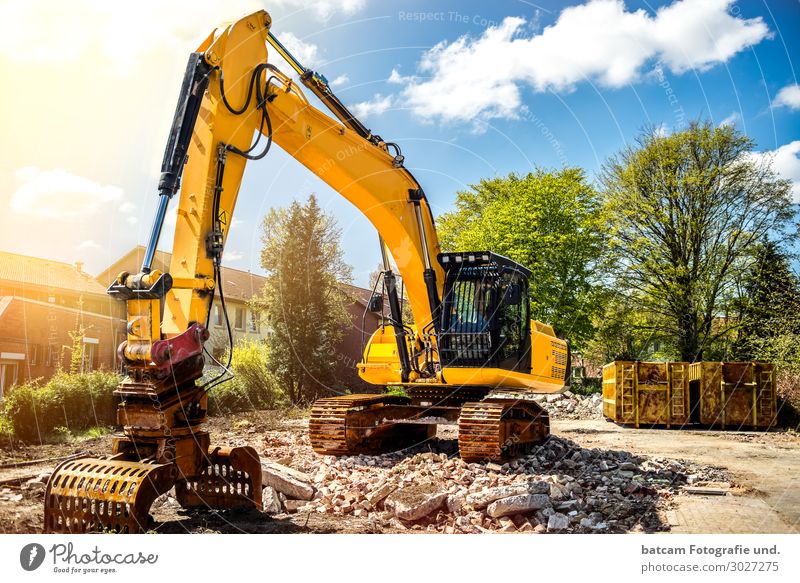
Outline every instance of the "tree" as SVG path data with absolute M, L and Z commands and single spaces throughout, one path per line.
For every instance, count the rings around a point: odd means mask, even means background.
M 350 322 L 345 296 L 338 283 L 351 281 L 351 268 L 343 261 L 340 243 L 340 233 L 333 218 L 320 208 L 315 196 L 311 195 L 305 205 L 295 201 L 286 209 L 272 209 L 262 223 L 262 239 L 261 264 L 268 274 L 262 293 L 251 302 L 270 328 L 268 339 L 270 366 L 292 404 L 313 401 L 323 389 L 331 386 L 336 363 L 336 351 L 344 329 Z
M 774 241 L 764 241 L 755 250 L 755 259 L 752 267 L 742 280 L 739 295 L 734 305 L 736 309 L 736 317 L 740 324 L 733 350 L 735 359 L 747 360 L 763 358 L 766 345 L 792 344 L 788 342 L 781 342 L 782 338 L 800 336 L 800 278 L 791 270 L 789 258 Z
M 552 324 L 558 332 L 568 337 L 579 349 L 592 334 L 592 315 L 599 306 L 595 299 L 597 276 L 600 272 L 599 265 L 604 253 L 604 231 L 598 194 L 588 183 L 582 169 L 565 168 L 557 171 L 538 170 L 523 176 L 512 173 L 506 177 L 482 180 L 468 190 L 457 193 L 456 210 L 442 215 L 437 221 L 443 249 L 447 251 L 468 250 L 489 250 L 507 256 L 530 269 L 531 313 L 532 317 Z
M 616 360 L 642 360 L 659 357 L 669 353 L 670 348 L 663 337 L 654 332 L 652 322 L 647 315 L 636 309 L 637 300 L 624 293 L 617 293 L 608 288 L 599 304 L 603 309 L 597 313 L 594 322 L 594 334 L 581 354 L 586 361 L 594 363 L 606 363 Z
M 631 291 L 631 297 L 638 298 L 638 306 L 656 320 L 655 329 L 674 338 L 677 352 L 683 360 L 692 361 L 702 358 L 703 352 L 717 337 L 728 333 L 728 327 L 719 325 L 726 301 L 733 297 L 733 286 L 752 266 L 752 248 L 769 234 L 774 238 L 788 237 L 786 229 L 791 219 L 790 182 L 777 178 L 769 159 L 750 155 L 754 142 L 728 125 L 717 128 L 710 124 L 694 122 L 684 131 L 665 136 L 654 131 L 646 132 L 630 147 L 608 161 L 602 172 L 602 181 L 612 232 L 611 242 L 618 261 L 616 286 Z

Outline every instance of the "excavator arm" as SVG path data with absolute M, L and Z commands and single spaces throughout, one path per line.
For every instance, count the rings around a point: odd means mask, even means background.
M 436 258 L 440 250 L 430 208 L 420 185 L 404 166 L 397 146 L 387 144 L 364 127 L 335 96 L 322 76 L 304 69 L 269 31 L 270 18 L 261 10 L 214 32 L 190 57 L 162 167 L 158 208 L 140 274 L 122 274 L 110 291 L 124 297 L 131 290 L 154 285 L 163 274 L 151 274 L 151 265 L 170 199 L 176 194 L 182 176 L 170 270 L 171 288 L 129 306 L 129 335 L 123 352 L 129 361 L 152 362 L 154 344 L 186 334 L 194 323 L 206 323 L 215 293 L 225 294 L 219 287 L 219 267 L 246 163 L 263 157 L 274 142 L 358 208 L 373 224 L 391 254 L 403 281 L 417 329 L 431 326 L 439 306 L 444 273 Z M 287 60 L 306 86 L 332 111 L 336 120 L 311 105 L 293 80 L 267 62 L 267 46 L 272 46 Z M 404 327 L 397 325 L 400 360 L 408 360 Z M 163 301 L 163 319 L 159 319 L 157 300 Z M 410 365 L 405 361 L 401 367 L 406 381 Z M 393 274 L 388 274 L 387 283 L 393 284 Z

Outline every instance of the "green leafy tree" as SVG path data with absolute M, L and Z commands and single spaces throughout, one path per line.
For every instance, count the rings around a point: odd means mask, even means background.
M 340 244 L 340 233 L 333 218 L 321 209 L 315 196 L 311 195 L 305 204 L 294 202 L 288 208 L 271 210 L 263 221 L 261 264 L 268 274 L 262 293 L 252 301 L 253 307 L 260 312 L 270 330 L 268 337 L 270 367 L 292 404 L 311 402 L 336 380 L 332 376 L 336 366 L 336 351 L 344 329 L 351 322 L 346 305 L 348 299 L 337 283 L 351 281 L 351 267 L 344 262 Z
M 641 360 L 662 357 L 673 358 L 668 341 L 657 333 L 649 316 L 637 309 L 637 300 L 624 293 L 617 293 L 610 289 L 604 292 L 605 297 L 599 302 L 603 309 L 595 316 L 594 327 L 594 334 L 581 355 L 586 361 L 597 364 L 606 363 L 616 360 Z
M 739 296 L 735 302 L 736 319 L 741 323 L 733 350 L 735 358 L 745 360 L 758 359 L 768 355 L 779 360 L 786 360 L 785 356 L 780 355 L 781 350 L 768 350 L 767 347 L 791 346 L 794 342 L 782 341 L 786 338 L 795 339 L 800 335 L 800 278 L 792 271 L 789 258 L 774 241 L 765 241 L 756 248 L 753 266 L 742 279 Z M 800 349 L 784 352 L 798 354 Z
M 731 126 L 715 127 L 709 123 L 694 122 L 684 131 L 665 136 L 653 131 L 644 133 L 634 146 L 627 148 L 606 163 L 602 175 L 607 212 L 612 228 L 611 244 L 618 261 L 616 287 L 628 291 L 640 309 L 654 321 L 653 330 L 674 339 L 677 354 L 684 360 L 698 360 L 715 339 L 728 333 L 729 327 L 719 322 L 728 302 L 734 295 L 735 282 L 752 267 L 754 246 L 769 234 L 773 237 L 789 236 L 787 229 L 791 219 L 790 182 L 777 178 L 769 159 L 750 156 L 754 143 Z
M 489 250 L 506 256 L 531 269 L 530 287 L 532 317 L 552 324 L 558 332 L 570 338 L 579 349 L 592 334 L 592 316 L 599 306 L 596 300 L 598 267 L 604 253 L 604 231 L 598 194 L 587 181 L 584 171 L 578 168 L 565 168 L 557 171 L 538 170 L 523 176 L 512 173 L 505 177 L 486 179 L 464 191 L 457 192 L 456 210 L 442 215 L 437 222 L 442 246 L 445 251 L 474 250 Z

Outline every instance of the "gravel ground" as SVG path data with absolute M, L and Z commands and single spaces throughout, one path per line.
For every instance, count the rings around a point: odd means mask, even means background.
M 254 446 L 274 473 L 289 472 L 285 480 L 272 481 L 264 491 L 265 512 L 241 511 L 182 510 L 168 493 L 153 505 L 154 529 L 160 532 L 427 532 L 456 533 L 505 532 L 656 532 L 670 529 L 663 517 L 675 498 L 688 484 L 736 488 L 735 479 L 723 469 L 677 458 L 637 454 L 628 451 L 582 446 L 572 440 L 555 434 L 528 455 L 505 464 L 464 462 L 458 457 L 455 427 L 441 426 L 436 437 L 402 452 L 373 456 L 332 457 L 316 455 L 309 446 L 305 419 L 286 419 L 273 412 L 253 412 L 211 419 L 212 443 Z M 27 479 L 0 486 L 0 532 L 39 532 L 41 525 L 43 488 L 41 482 L 56 463 L 51 462 L 20 468 L 0 468 L 0 481 L 16 477 Z M 71 454 L 80 451 L 108 453 L 110 438 L 102 437 L 73 443 L 0 449 L 2 463 Z M 542 399 L 554 419 L 599 419 L 600 399 L 568 395 Z

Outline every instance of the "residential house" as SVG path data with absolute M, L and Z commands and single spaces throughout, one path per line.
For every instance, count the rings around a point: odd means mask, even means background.
M 0 251 L 0 399 L 12 386 L 37 378 L 48 379 L 60 368 L 69 369 L 75 343 L 81 346 L 80 368 L 82 372 L 101 368 L 112 369 L 117 367 L 116 348 L 124 337 L 124 322 L 115 301 L 107 296 L 104 287 L 83 270 L 81 263 L 71 264 Z

